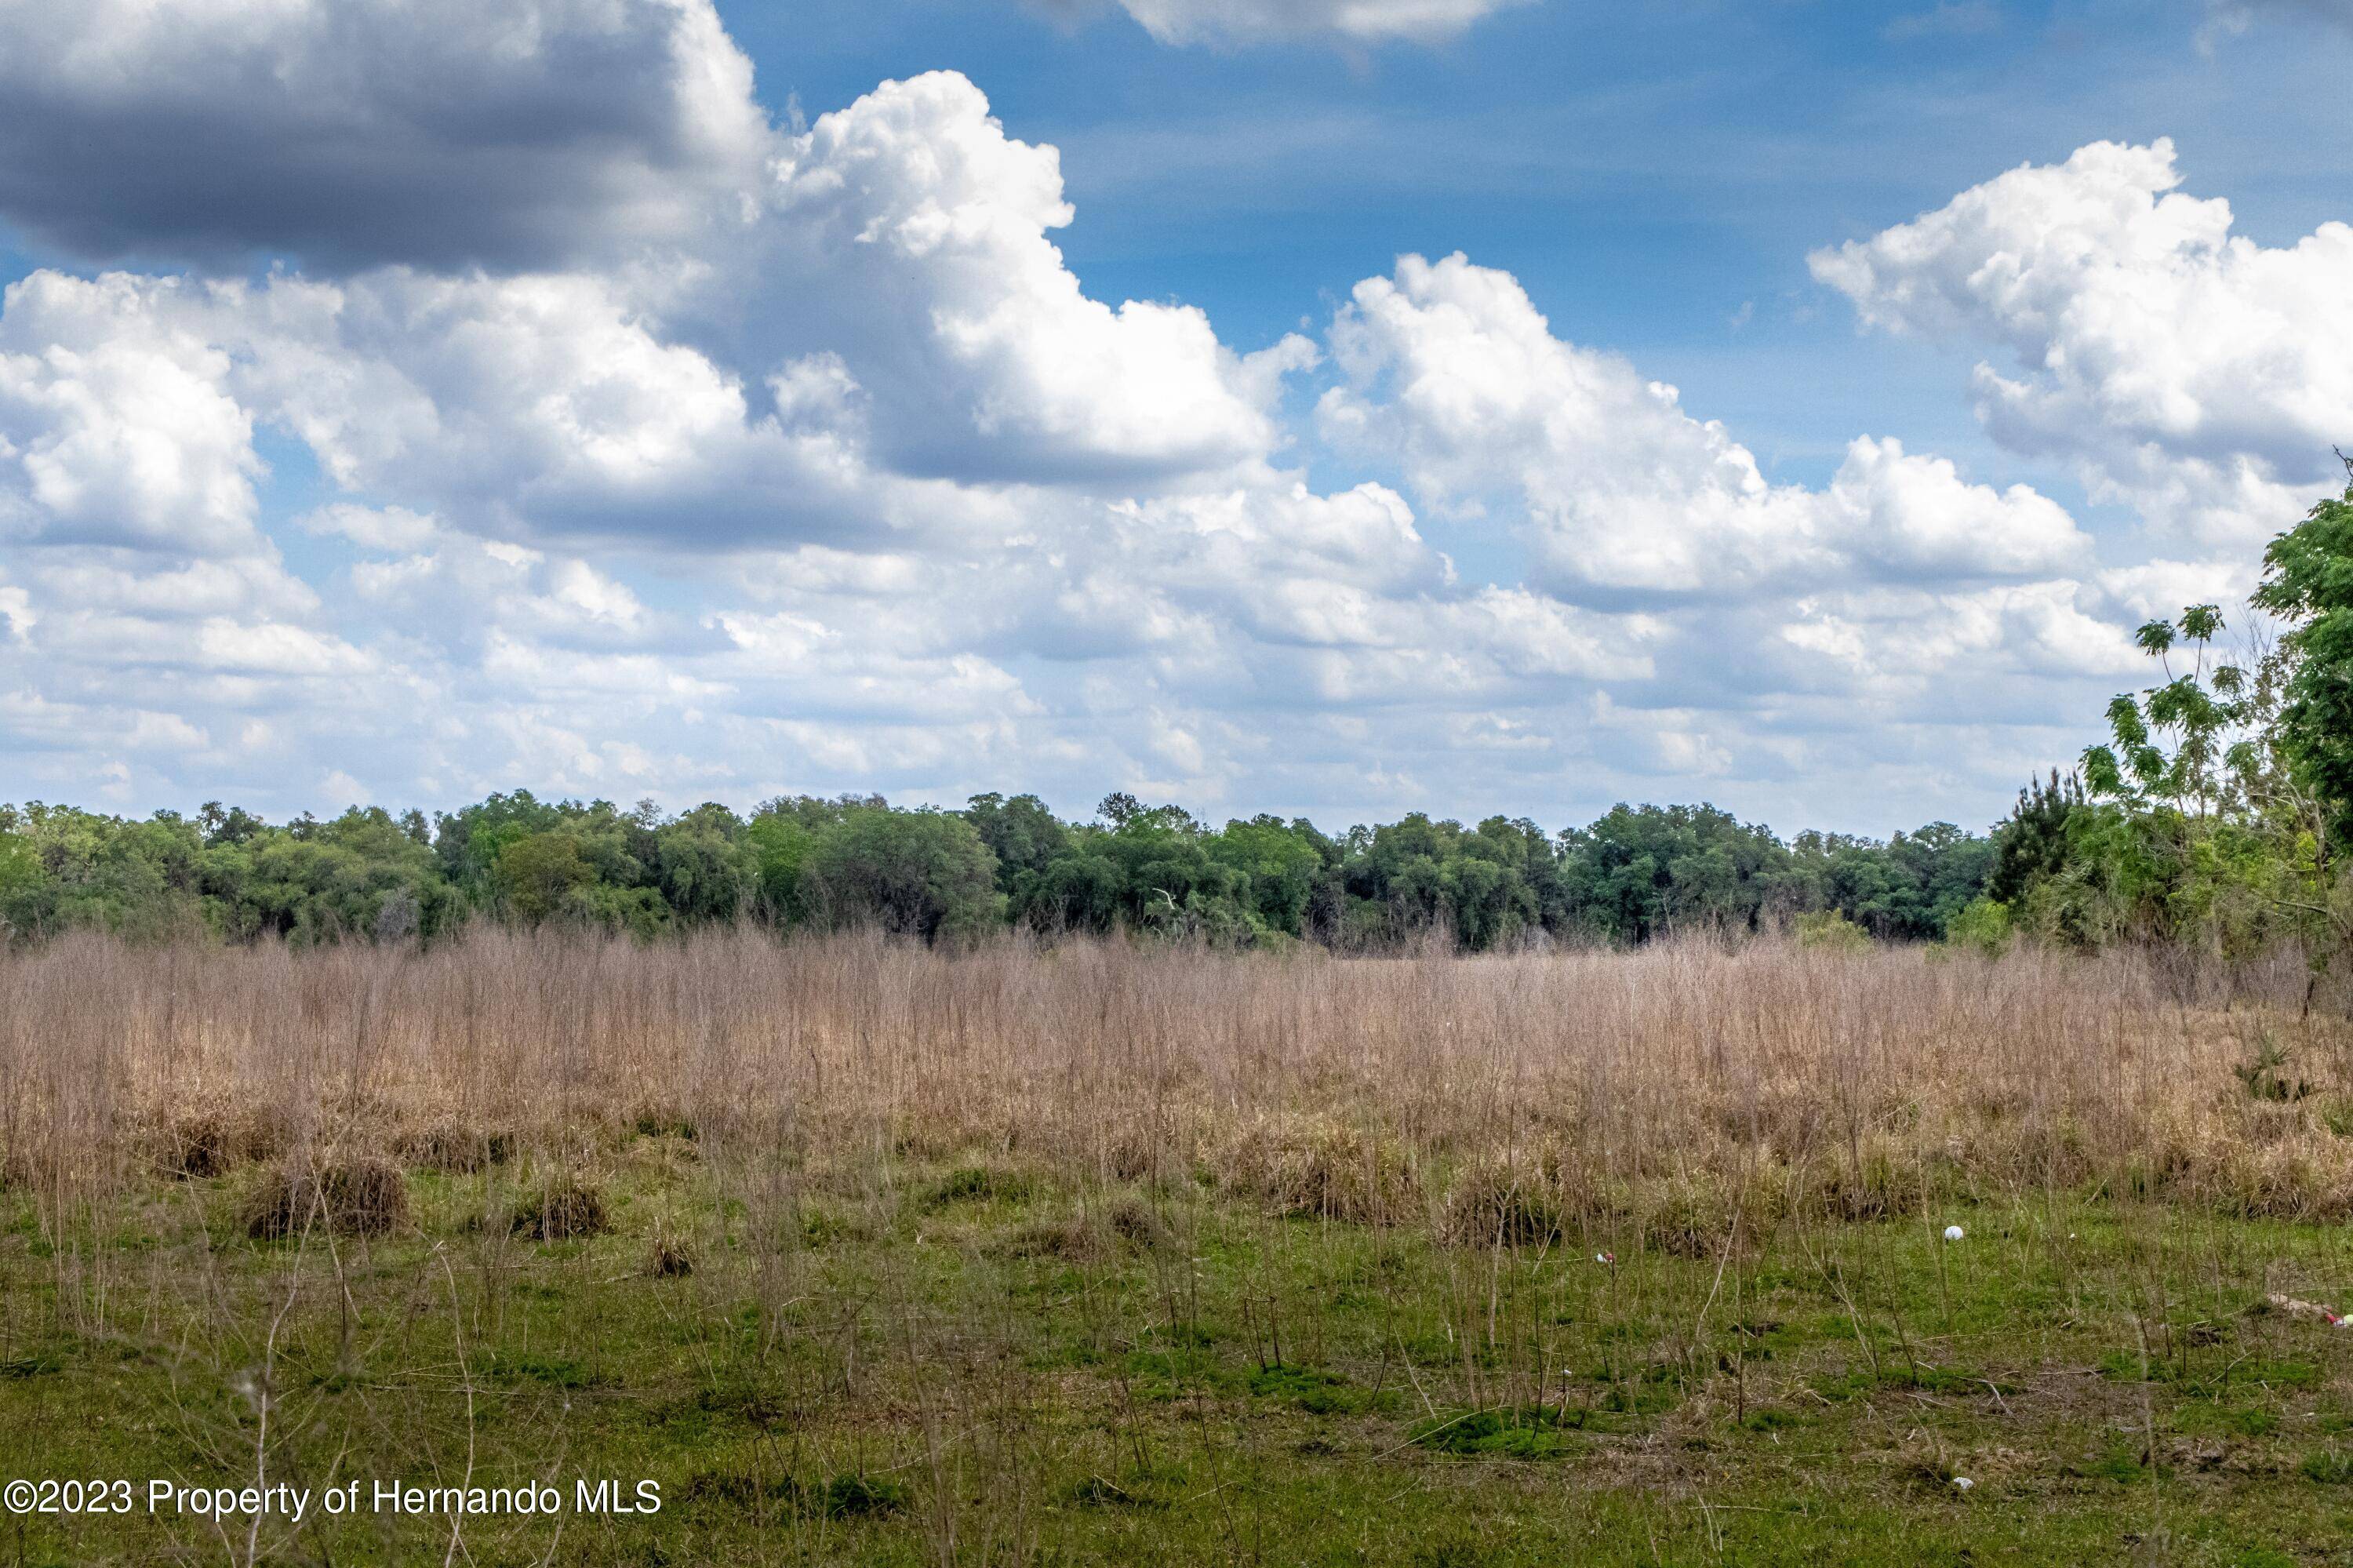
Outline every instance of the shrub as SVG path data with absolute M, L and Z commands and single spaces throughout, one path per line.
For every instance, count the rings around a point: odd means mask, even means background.
M 2010 907 L 2000 901 L 1981 895 L 1955 915 L 1947 927 L 1947 939 L 1951 945 L 1990 958 L 1997 958 L 2009 948 L 2013 934 Z
M 230 1167 L 235 1150 L 227 1117 L 216 1109 L 190 1111 L 173 1118 L 162 1131 L 158 1143 L 157 1163 L 164 1174 L 177 1180 L 201 1180 L 223 1175 Z
M 1104 1251 L 1102 1234 L 1082 1216 L 1071 1215 L 1028 1221 L 995 1249 L 1013 1257 L 1049 1257 L 1075 1261 L 1095 1258 Z
M 1836 909 L 1799 916 L 1796 923 L 1796 933 L 1799 945 L 1802 948 L 1843 954 L 1858 954 L 1868 951 L 1873 945 L 1869 934 Z
M 1161 1244 L 1166 1239 L 1166 1228 L 1157 1213 L 1145 1202 L 1132 1194 L 1124 1194 L 1111 1203 L 1107 1217 L 1113 1233 L 1124 1242 L 1141 1250 L 1147 1250 Z
M 1927 1175 L 1917 1152 L 1882 1132 L 1862 1138 L 1852 1150 L 1841 1150 L 1823 1158 L 1816 1188 L 1822 1210 L 1833 1218 L 1852 1221 L 1872 1221 L 1906 1216 L 1917 1213 L 1925 1202 Z
M 630 1125 L 638 1136 L 658 1139 L 672 1136 L 690 1144 L 699 1139 L 699 1128 L 693 1118 L 674 1106 L 658 1105 L 640 1107 Z

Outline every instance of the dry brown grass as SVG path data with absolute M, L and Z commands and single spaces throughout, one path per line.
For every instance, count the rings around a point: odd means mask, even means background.
M 379 1235 L 406 1222 L 410 1207 L 400 1168 L 377 1156 L 326 1153 L 290 1160 L 267 1171 L 249 1196 L 245 1216 L 246 1232 L 255 1239 L 278 1240 L 316 1230 L 351 1235 Z
M 604 1234 L 611 1226 L 604 1192 L 592 1180 L 578 1171 L 554 1172 L 528 1192 L 511 1222 L 514 1233 L 543 1241 L 567 1241 Z
M 1812 1560 L 1842 1531 L 1917 1550 L 1918 1478 L 1944 1499 L 1957 1463 L 2038 1522 L 2085 1521 L 2037 1560 L 2083 1561 L 2144 1520 L 2087 1493 L 2083 1469 L 2131 1433 L 2151 1468 L 2179 1469 L 2151 1413 L 2181 1404 L 2181 1438 L 2208 1442 L 2214 1400 L 2147 1367 L 2250 1384 L 2282 1366 L 2280 1431 L 2248 1452 L 2275 1479 L 2344 1408 L 2338 1338 L 2288 1304 L 2249 1320 L 2250 1301 L 2345 1302 L 2341 1231 L 2206 1219 L 2353 1214 L 2353 1030 L 2298 1014 L 2302 975 L 2186 975 L 2137 955 L 1968 957 L 1758 944 L 1466 959 L 1240 957 L 1102 943 L 947 954 L 855 937 L 780 945 L 748 931 L 657 946 L 491 933 L 434 951 L 136 948 L 83 938 L 0 960 L 0 1180 L 14 1182 L 0 1297 L 0 1401 L 45 1425 L 69 1398 L 79 1474 L 389 1472 L 539 1476 L 553 1454 L 579 1454 L 735 1502 L 660 1514 L 661 1542 L 609 1532 L 579 1561 L 858 1560 L 831 1507 L 763 1511 L 791 1498 L 847 1498 L 872 1561 L 1102 1561 L 1211 1559 L 1240 1540 L 1307 1540 L 1343 1512 L 1365 1519 L 1365 1560 L 1452 1560 L 1458 1513 L 1484 1497 L 1500 1542 L 1549 1517 L 1548 1562 L 1620 1529 L 1623 1561 L 1729 1559 L 1712 1514 L 1662 1551 L 1653 1525 L 1702 1491 L 1794 1500 L 1734 1516 L 1808 1536 Z M 1577 1446 L 1565 1486 L 1421 1439 L 1473 1413 L 1510 1421 L 1573 1405 L 1584 1425 L 1525 1430 Z M 570 1561 L 575 1541 L 472 1522 L 462 1545 L 472 1561 Z M 2235 1516 L 2204 1539 L 2248 1540 L 2275 1486 Z M 291 1532 L 247 1560 L 311 1555 Z
M 1735 1213 L 1911 1213 L 1932 1192 L 2099 1185 L 2266 1215 L 2353 1213 L 2353 1037 L 2341 1023 L 2295 1016 L 2295 976 L 2190 983 L 2142 958 L 2021 952 L 1996 961 L 1889 948 L 1854 956 L 1767 943 L 1470 959 L 1270 959 L 1088 944 L 946 954 L 860 937 L 779 945 L 749 931 L 658 946 L 489 932 L 439 950 L 135 948 L 85 937 L 0 961 L 0 1141 L 16 1180 L 72 1187 L 311 1157 L 320 1147 L 380 1151 L 416 1166 L 473 1171 L 533 1151 L 560 1170 L 649 1128 L 685 1160 L 717 1156 L 808 1182 L 909 1159 L 1033 1166 L 1083 1184 L 1209 1181 L 1282 1213 L 1513 1235 L 1556 1214 L 1710 1231 Z M 2285 1053 L 2289 1098 L 2253 1092 L 2241 1070 L 2264 1048 Z

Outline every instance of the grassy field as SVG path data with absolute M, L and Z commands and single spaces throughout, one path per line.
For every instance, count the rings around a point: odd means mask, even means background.
M 780 948 L 748 935 L 661 949 L 494 938 L 434 954 L 142 951 L 75 943 L 0 963 L 0 1478 L 132 1482 L 131 1511 L 0 1517 L 0 1563 L 2324 1563 L 2353 1552 L 2353 1337 L 2323 1313 L 2353 1305 L 2353 1090 L 2344 1027 L 2295 1015 L 2293 977 L 2196 980 L 2133 961 L 1713 948 L 1468 961 L 1268 960 L 1088 947 L 950 957 L 852 940 Z M 377 1486 L 555 1489 L 552 1513 L 399 1511 Z M 150 1510 L 149 1483 L 303 1492 L 306 1517 Z M 360 1506 L 331 1515 L 322 1499 L 357 1481 Z

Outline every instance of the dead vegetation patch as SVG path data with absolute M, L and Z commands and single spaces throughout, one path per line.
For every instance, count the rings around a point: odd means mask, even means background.
M 374 1235 L 386 1233 L 408 1222 L 411 1209 L 401 1169 L 379 1155 L 328 1153 L 284 1161 L 269 1169 L 248 1196 L 243 1216 L 246 1234 L 257 1240 L 279 1240 L 319 1228 L 347 1235 Z
M 1103 1261 L 1128 1252 L 1147 1252 L 1165 1243 L 1167 1228 L 1150 1204 L 1134 1194 L 1119 1194 L 1105 1204 L 1077 1212 L 1039 1216 L 1025 1222 L 995 1246 L 1004 1255 L 1018 1257 L 1047 1257 L 1076 1262 Z
M 696 1267 L 694 1251 L 690 1240 L 682 1231 L 673 1225 L 664 1224 L 656 1225 L 647 1271 L 656 1278 L 681 1278 L 693 1275 Z
M 598 1236 L 610 1230 L 610 1219 L 602 1190 L 583 1172 L 566 1171 L 553 1175 L 527 1192 L 515 1210 L 510 1225 L 513 1233 L 539 1241 L 557 1242 Z
M 1258 1199 L 1276 1214 L 1370 1224 L 1394 1224 L 1412 1217 L 1419 1212 L 1419 1184 L 1413 1163 L 1394 1141 L 1353 1123 L 1324 1114 L 1289 1114 L 1262 1118 L 1246 1128 L 1227 1150 L 1221 1173 L 1228 1189 Z
M 206 1180 L 223 1176 L 240 1165 L 278 1160 L 293 1142 L 291 1120 L 281 1107 L 257 1106 L 232 1108 L 224 1105 L 196 1105 L 156 1118 L 142 1135 L 148 1165 L 173 1180 Z
M 516 1150 L 515 1136 L 504 1129 L 480 1127 L 450 1118 L 443 1118 L 407 1130 L 396 1142 L 396 1150 L 403 1160 L 417 1167 L 449 1173 L 472 1173 L 510 1161 Z
M 1493 1158 L 1473 1162 L 1458 1174 L 1438 1212 L 1438 1235 L 1449 1245 L 1491 1245 L 1512 1249 L 1537 1246 L 1556 1241 L 1563 1233 L 1562 1210 L 1555 1184 L 1532 1160 Z

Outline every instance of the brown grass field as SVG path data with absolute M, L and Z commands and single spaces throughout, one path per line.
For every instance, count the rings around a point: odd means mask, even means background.
M 656 946 L 487 932 L 438 950 L 135 948 L 76 938 L 0 964 L 0 1476 L 324 1487 L 381 1477 L 480 1487 L 587 1475 L 658 1483 L 661 1512 L 206 1519 L 182 1511 L 38 1512 L 1 1520 L 0 1562 L 1323 1562 L 2038 1561 L 2323 1562 L 2346 1547 L 2353 1361 L 2316 1309 L 2353 1291 L 2353 1029 L 2301 1009 L 2301 969 L 2211 974 L 2141 954 L 1818 952 L 1772 941 L 1477 959 L 1270 958 L 1088 943 L 944 953 L 856 937 L 781 945 L 751 930 Z

